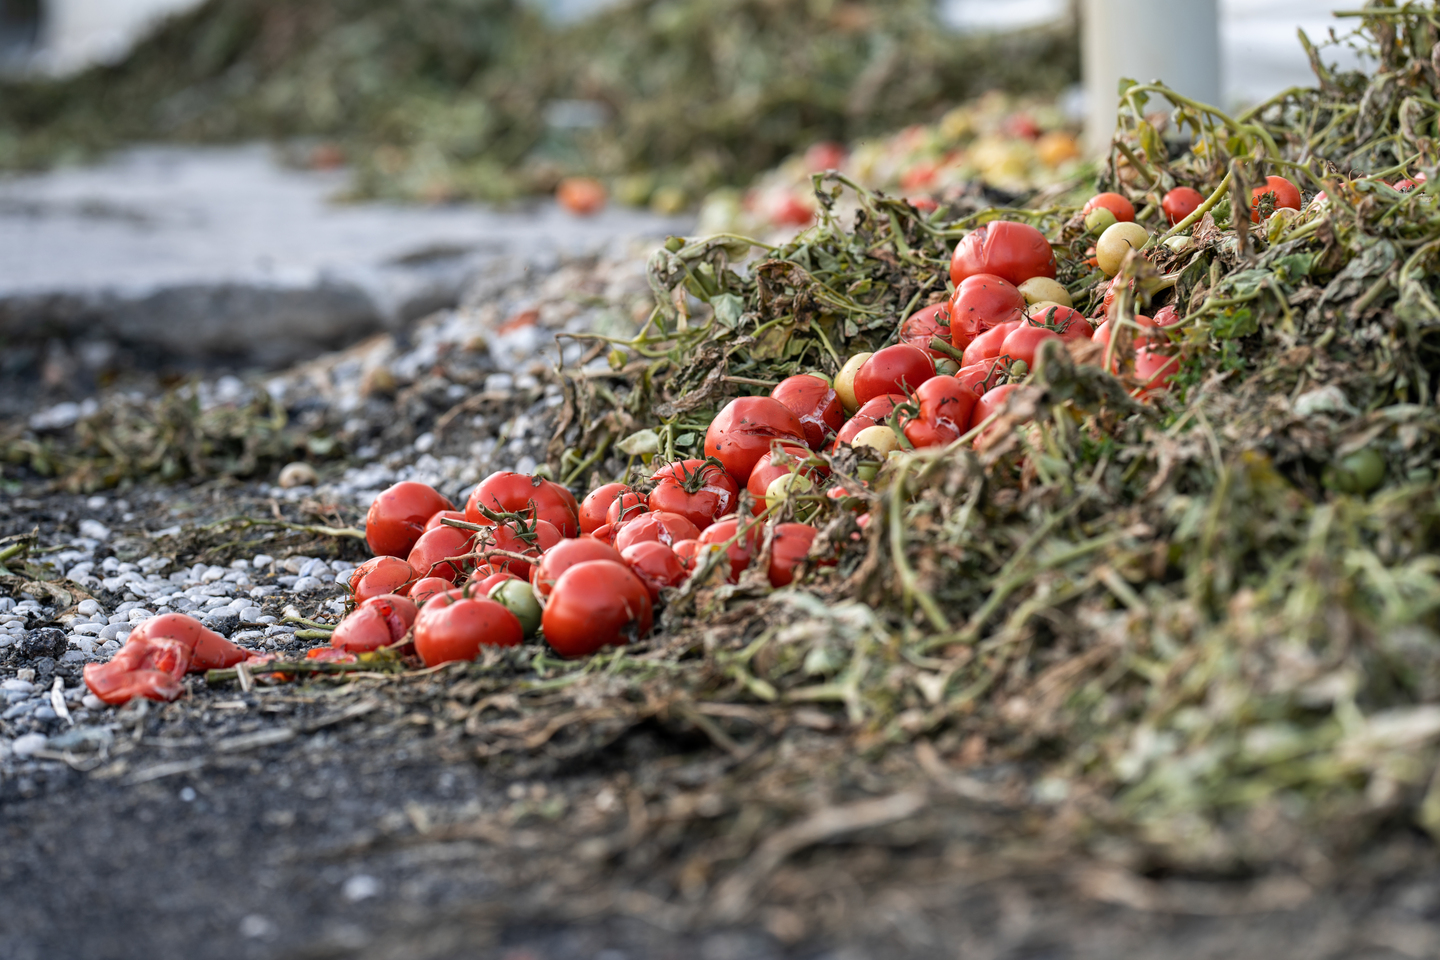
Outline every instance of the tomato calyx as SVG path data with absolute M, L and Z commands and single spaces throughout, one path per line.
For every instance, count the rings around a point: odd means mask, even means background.
M 696 494 L 706 488 L 710 481 L 710 470 L 716 470 L 723 474 L 725 469 L 722 463 L 714 456 L 707 456 L 698 467 L 689 467 L 685 461 L 678 462 L 673 468 L 671 476 L 687 494 Z
M 1278 204 L 1278 194 L 1273 190 L 1267 190 L 1253 198 L 1253 208 L 1259 219 L 1263 220 L 1273 214 Z

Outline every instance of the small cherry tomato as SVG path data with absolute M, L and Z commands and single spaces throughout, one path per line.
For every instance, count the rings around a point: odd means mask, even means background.
M 952 342 L 953 335 L 951 325 L 950 303 L 942 302 L 918 310 L 902 323 L 898 335 L 899 341 L 925 350 L 938 360 L 948 358 L 949 354 L 933 349 L 931 343 L 933 339 L 938 338 L 945 342 Z
M 410 629 L 418 613 L 417 606 L 411 599 L 392 594 L 373 597 L 365 601 L 338 624 L 331 636 L 330 646 L 352 653 L 365 653 L 399 642 Z
M 790 441 L 806 444 L 805 428 L 791 411 L 773 397 L 742 397 L 731 401 L 719 412 L 707 430 L 704 447 L 705 454 L 718 460 L 737 485 L 745 483 L 756 461 L 769 450 L 773 441 Z
M 1001 347 L 1008 335 L 1020 327 L 1021 321 L 1013 321 L 990 329 L 979 335 L 965 348 L 961 361 L 962 369 L 987 360 L 992 360 L 1002 355 Z
M 1251 220 L 1258 223 L 1261 217 L 1261 198 L 1268 194 L 1273 194 L 1272 209 L 1287 208 L 1301 210 L 1301 196 L 1298 187 L 1291 181 L 1286 178 L 1277 176 L 1267 176 L 1265 184 L 1252 189 L 1251 210 Z
M 653 540 L 668 546 L 679 540 L 697 538 L 701 531 L 683 515 L 661 511 L 657 511 L 644 514 L 620 526 L 615 538 L 614 547 L 622 553 L 628 547 L 636 543 Z
M 980 333 L 1005 323 L 1024 319 L 1027 304 L 1024 296 L 1014 284 L 990 274 L 978 274 L 968 277 L 958 285 L 950 301 L 952 344 L 962 352 Z
M 831 449 L 835 449 L 841 443 L 851 443 L 860 431 L 881 424 L 892 412 L 896 406 L 907 401 L 904 396 L 891 394 L 874 398 L 862 406 L 841 428 Z
M 417 578 L 440 578 L 455 583 L 474 561 L 456 559 L 473 552 L 476 533 L 446 525 L 424 532 L 406 559 Z
M 1172 227 L 1188 216 L 1204 202 L 1204 196 L 1198 191 L 1190 187 L 1181 186 L 1168 191 L 1162 199 L 1162 209 L 1168 219 Z
M 721 519 L 701 533 L 698 539 L 701 546 L 708 545 L 725 546 L 732 538 L 734 542 L 725 547 L 730 567 L 728 579 L 732 583 L 737 581 L 740 575 L 749 565 L 758 551 L 760 543 L 760 532 L 757 524 L 748 521 L 743 535 L 737 536 L 740 531 L 740 520 L 734 516 Z
M 618 561 L 622 558 L 620 552 L 612 546 L 590 537 L 563 540 L 546 551 L 535 568 L 532 584 L 537 595 L 548 598 L 555 582 L 564 571 L 581 562 L 603 559 Z
M 879 396 L 890 394 L 910 395 L 922 383 L 936 375 L 934 361 L 928 352 L 908 344 L 896 344 L 876 352 L 861 367 L 855 376 L 855 395 L 861 406 Z
M 378 495 L 368 510 L 365 527 L 367 543 L 374 554 L 396 557 L 405 557 L 424 531 L 426 522 L 438 512 L 455 509 L 451 502 L 428 485 L 413 481 L 402 481 L 391 486 Z
M 796 565 L 806 558 L 819 531 L 810 525 L 799 523 L 782 523 L 775 526 L 771 543 L 771 558 L 767 574 L 773 587 L 783 587 L 794 581 Z
M 555 584 L 541 619 L 545 640 L 560 656 L 570 658 L 588 655 L 608 645 L 624 645 L 644 637 L 652 626 L 652 603 L 646 586 L 622 561 L 594 560 L 577 564 L 564 572 Z
M 351 574 L 349 580 L 350 592 L 357 602 L 363 602 L 371 597 L 392 593 L 402 595 L 408 594 L 409 586 L 417 577 L 407 561 L 390 556 L 377 556 L 359 565 Z
M 1091 198 L 1082 208 L 1081 213 L 1083 217 L 1098 208 L 1108 209 L 1117 222 L 1133 222 L 1135 218 L 1135 209 L 1131 201 L 1122 195 L 1112 192 L 1102 192 Z
M 632 491 L 626 484 L 614 482 L 602 485 L 589 493 L 580 505 L 579 514 L 580 530 L 582 534 L 589 534 L 608 522 L 606 515 L 611 503 L 622 494 Z
M 492 526 L 495 521 L 481 513 L 483 509 L 495 514 L 513 514 L 526 519 L 536 519 L 550 522 L 565 537 L 575 537 L 580 533 L 578 514 L 573 495 L 563 487 L 543 478 L 506 471 L 500 471 L 490 475 L 472 491 L 465 509 L 466 519 L 473 523 Z
M 675 587 L 684 581 L 686 573 L 681 561 L 671 547 L 656 541 L 645 541 L 632 544 L 623 551 L 623 561 L 646 587 L 653 603 L 659 600 L 661 589 L 669 587 Z M 692 540 L 680 542 L 697 542 Z
M 975 229 L 958 243 L 952 258 L 950 270 L 952 282 L 957 286 L 968 277 L 978 274 L 993 274 L 1017 286 L 1036 276 L 1055 278 L 1057 268 L 1056 259 L 1048 241 L 1040 231 L 1030 225 L 1004 221 L 994 221 Z
M 417 653 L 428 667 L 447 662 L 474 660 L 482 646 L 514 647 L 523 641 L 523 628 L 516 616 L 498 602 L 482 597 L 454 597 L 448 592 L 435 597 L 421 610 L 414 623 L 414 643 Z
M 660 468 L 651 477 L 657 483 L 648 496 L 647 504 L 651 510 L 675 513 L 685 517 L 701 531 L 719 517 L 734 511 L 738 495 L 738 486 L 726 471 L 714 461 L 691 459 L 676 462 Z
M 606 522 L 613 525 L 618 529 L 622 525 L 648 511 L 645 497 L 634 491 L 626 491 L 613 500 L 606 514 Z
M 791 411 L 803 426 L 808 444 L 812 449 L 820 449 L 839 428 L 845 419 L 839 396 L 829 382 L 821 377 L 805 374 L 786 377 L 771 392 L 770 396 Z

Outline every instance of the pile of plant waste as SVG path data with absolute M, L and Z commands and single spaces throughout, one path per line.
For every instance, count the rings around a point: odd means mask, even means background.
M 219 142 L 247 138 L 309 138 L 314 150 L 296 149 L 300 162 L 354 164 L 357 195 L 418 199 L 503 198 L 550 189 L 568 172 L 611 178 L 621 199 L 677 208 L 721 184 L 740 183 L 814 141 L 852 138 L 935 117 L 956 100 L 994 88 L 1054 94 L 1079 76 L 1075 31 L 1059 26 L 1000 36 L 957 35 L 940 27 L 928 2 L 771 3 L 758 0 L 631 0 L 572 24 L 550 24 L 519 0 L 430 0 L 405 6 L 371 0 L 212 0 L 168 23 L 124 61 L 57 82 L 0 82 L 0 167 L 28 166 L 78 157 L 131 141 Z
M 1312 881 L 1398 823 L 1440 832 L 1440 476 L 1440 415 L 1436 411 L 1440 309 L 1432 275 L 1440 241 L 1435 144 L 1440 16 L 1433 4 L 1370 5 L 1350 42 L 1366 44 L 1379 64 L 1373 75 L 1333 72 L 1314 50 L 1320 86 L 1287 92 L 1234 118 L 1152 83 L 1126 85 L 1112 156 L 1099 186 L 1128 195 L 1157 242 L 1131 256 L 1118 277 L 1114 324 L 1169 303 L 1182 316 L 1168 336 L 1183 365 L 1173 390 L 1139 403 L 1087 353 L 1049 349 L 1025 376 L 991 442 L 895 453 L 867 485 L 850 453 L 830 463 L 871 518 L 862 533 L 843 501 L 796 504 L 825 526 L 818 547 L 844 549 L 838 568 L 816 570 L 801 588 L 770 592 L 760 578 L 694 585 L 670 605 L 663 637 L 579 668 L 545 662 L 547 681 L 532 688 L 480 669 L 470 724 L 486 755 L 582 752 L 644 718 L 685 716 L 734 756 L 733 793 L 671 812 L 668 855 L 644 863 L 677 863 L 671 894 L 706 886 L 735 832 L 795 821 L 799 783 L 835 802 L 892 794 L 872 825 L 921 817 L 905 789 L 997 798 L 1048 813 L 1025 830 L 1142 868 L 1301 872 Z M 758 392 L 800 370 L 836 373 L 847 356 L 893 339 L 900 318 L 947 295 L 942 278 L 956 239 L 996 217 L 1039 225 L 1060 251 L 1060 274 L 1078 308 L 1098 313 L 1106 278 L 1086 264 L 1091 237 L 1076 206 L 931 215 L 832 178 L 816 181 L 822 204 L 849 188 L 860 206 L 852 225 L 829 218 L 777 249 L 733 235 L 670 243 L 650 264 L 658 305 L 641 337 L 595 343 L 611 367 L 574 376 L 552 452 L 557 471 L 595 484 L 647 459 L 700 455 L 704 426 L 731 397 Z M 1195 186 L 1207 201 L 1166 231 L 1158 200 L 1175 185 Z M 1279 174 L 1303 187 L 1304 208 L 1274 211 L 1275 194 L 1252 189 Z M 820 728 L 845 742 L 830 752 L 806 746 Z M 1151 113 L 1161 94 L 1174 105 L 1162 126 Z

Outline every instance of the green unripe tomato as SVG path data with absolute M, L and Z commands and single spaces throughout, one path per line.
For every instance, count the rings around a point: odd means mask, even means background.
M 1084 222 L 1087 230 L 1094 234 L 1100 234 L 1113 225 L 1118 222 L 1115 214 L 1105 207 L 1101 206 L 1094 209 L 1085 216 Z
M 1357 494 L 1370 493 L 1382 484 L 1387 469 L 1383 457 L 1373 449 L 1366 448 L 1347 455 L 1325 470 L 1324 481 L 1327 486 L 1344 493 Z
M 523 580 L 507 579 L 495 585 L 489 592 L 489 598 L 507 608 L 519 621 L 525 636 L 530 638 L 537 632 L 541 624 L 542 610 L 530 585 Z

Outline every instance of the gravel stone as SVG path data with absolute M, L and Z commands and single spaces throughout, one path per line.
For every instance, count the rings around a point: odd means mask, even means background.
M 324 585 L 322 581 L 316 577 L 310 576 L 300 576 L 292 586 L 293 591 L 297 593 L 309 593 L 316 592 L 322 589 Z
M 103 607 L 99 602 L 93 599 L 87 599 L 80 602 L 77 606 L 76 611 L 86 616 L 94 616 L 103 613 Z
M 254 568 L 258 570 L 264 569 L 270 566 L 275 562 L 274 558 L 266 554 L 257 554 L 251 561 Z
M 249 606 L 240 609 L 240 615 L 242 622 L 251 623 L 260 622 L 259 618 L 263 616 L 263 609 L 255 606 Z
M 85 622 L 83 623 L 72 623 L 71 628 L 72 632 L 80 635 L 93 637 L 101 634 L 104 629 L 108 629 L 109 626 L 91 622 Z
M 33 715 L 35 719 L 44 721 L 55 720 L 58 716 L 52 707 L 47 705 L 43 705 L 35 709 Z
M 31 733 L 15 738 L 10 744 L 11 751 L 17 756 L 30 756 L 46 748 L 47 739 L 43 734 Z
M 14 678 L 10 678 L 0 682 L 0 689 L 9 693 L 29 694 L 35 690 L 35 685 L 30 682 Z

